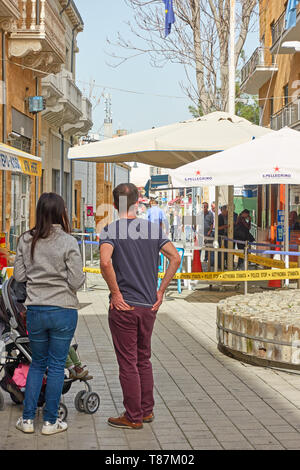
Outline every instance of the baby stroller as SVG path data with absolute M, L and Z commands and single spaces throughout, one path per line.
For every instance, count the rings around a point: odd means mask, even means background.
M 17 368 L 29 366 L 32 361 L 31 357 L 30 344 L 22 314 L 26 312 L 26 307 L 21 303 L 26 297 L 26 287 L 25 283 L 19 283 L 12 277 L 7 281 L 5 281 L 2 287 L 2 295 L 0 294 L 0 385 L 0 412 L 4 407 L 4 397 L 1 389 L 8 393 L 15 404 L 22 404 L 24 399 L 24 390 L 17 385 L 13 378 Z M 79 381 L 84 383 L 85 389 L 78 392 L 75 397 L 74 404 L 77 411 L 92 414 L 96 412 L 100 405 L 100 397 L 95 391 L 94 393 L 88 381 L 93 377 L 84 377 Z M 46 371 L 40 395 L 38 406 L 41 407 L 45 404 L 45 391 L 47 384 L 47 373 Z M 75 380 L 65 376 L 62 394 L 68 393 Z M 63 420 L 67 418 L 68 411 L 66 405 L 61 401 L 59 411 L 59 418 Z M 77 350 L 77 345 L 72 346 Z

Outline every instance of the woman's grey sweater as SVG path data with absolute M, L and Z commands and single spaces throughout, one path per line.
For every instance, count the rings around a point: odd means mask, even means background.
M 78 244 L 75 238 L 64 232 L 60 225 L 52 225 L 52 231 L 47 239 L 39 239 L 35 246 L 33 262 L 31 259 L 31 246 L 32 238 L 29 233 L 25 233 L 19 240 L 14 267 L 14 278 L 19 282 L 27 282 L 27 298 L 25 304 L 26 306 L 33 305 L 56 306 L 60 307 L 77 309 L 79 305 L 78 299 L 76 293 L 84 282 L 83 266 Z

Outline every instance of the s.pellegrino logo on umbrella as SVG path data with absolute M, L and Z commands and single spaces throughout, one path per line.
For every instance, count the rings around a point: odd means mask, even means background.
M 173 0 L 164 0 L 165 8 L 165 37 L 166 37 L 170 34 L 172 25 L 173 24 L 175 23 L 175 17 L 173 7 Z

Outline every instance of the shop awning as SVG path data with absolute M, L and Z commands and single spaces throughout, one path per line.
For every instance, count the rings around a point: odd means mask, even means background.
M 0 170 L 16 172 L 39 177 L 42 175 L 42 161 L 40 158 L 28 153 L 24 152 L 23 151 L 0 142 Z

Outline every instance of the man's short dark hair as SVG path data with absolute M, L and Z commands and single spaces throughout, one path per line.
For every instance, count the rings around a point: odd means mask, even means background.
M 120 206 L 119 205 L 120 197 L 126 197 L 127 199 L 127 211 L 138 201 L 139 195 L 138 189 L 134 184 L 130 183 L 125 183 L 118 185 L 113 191 L 114 203 L 117 210 L 119 210 Z

